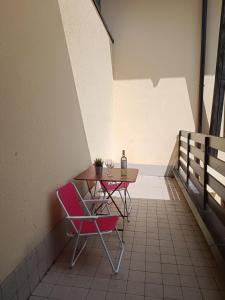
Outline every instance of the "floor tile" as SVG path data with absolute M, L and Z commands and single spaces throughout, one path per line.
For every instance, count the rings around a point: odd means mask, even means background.
M 162 274 L 160 273 L 156 273 L 146 272 L 146 277 L 145 281 L 148 283 L 161 284 L 163 283 Z
M 195 270 L 193 266 L 190 266 L 178 265 L 178 270 L 180 274 L 184 275 L 195 276 Z
M 202 291 L 203 299 L 206 300 L 222 300 L 225 298 L 218 292 L 220 291 L 210 290 L 205 289 L 203 290 Z
M 146 271 L 151 272 L 157 273 L 161 273 L 162 269 L 162 267 L 161 263 L 155 262 L 150 262 L 152 261 L 146 263 Z
M 94 278 L 92 281 L 90 288 L 96 290 L 105 290 L 105 292 L 108 288 L 109 283 L 109 279 L 99 278 Z
M 145 300 L 145 297 L 143 296 L 130 294 L 126 294 L 126 295 L 125 299 L 128 300 Z
M 47 300 L 48 298 L 36 296 L 30 296 L 29 300 Z M 16 299 L 17 299 L 17 298 L 16 297 Z
M 74 287 L 72 288 L 71 289 L 69 293 L 68 298 L 65 299 L 68 300 L 74 300 L 74 299 L 78 300 L 82 300 L 86 299 L 87 296 L 89 291 L 88 289 Z
M 178 266 L 174 264 L 162 264 L 162 273 L 169 274 L 178 274 Z
M 144 281 L 142 282 L 132 281 L 128 281 L 127 286 L 127 288 L 126 293 L 131 294 L 140 295 L 144 295 L 145 291 Z
M 144 282 L 145 280 L 145 272 L 140 271 L 130 270 L 128 278 L 129 281 L 133 281 Z
M 55 286 L 54 286 L 49 296 L 49 298 L 51 298 L 59 300 L 63 300 L 67 299 L 68 296 L 71 289 L 70 287 L 58 286 L 59 285 Z
M 45 298 L 49 297 L 50 294 L 53 288 L 53 285 L 45 283 L 40 283 L 36 289 L 34 290 L 33 295 L 44 297 L 47 297 Z
M 175 274 L 163 274 L 163 284 L 166 285 L 180 286 L 181 284 L 180 276 Z
M 61 276 L 61 273 L 53 272 L 49 272 L 43 277 L 42 282 L 53 284 L 57 284 Z
M 153 298 L 163 298 L 163 285 L 154 284 L 148 283 L 150 284 L 146 283 L 145 286 L 145 296 L 149 296 Z
M 108 287 L 108 291 L 112 291 L 116 292 L 115 291 L 119 293 L 125 293 L 127 284 L 127 281 L 123 280 L 112 280 L 114 279 L 110 280 Z
M 133 270 L 141 271 L 145 271 L 145 261 L 139 260 L 132 260 L 130 264 L 130 269 Z
M 124 293 L 108 292 L 106 295 L 106 300 L 124 300 L 125 298 L 125 293 Z
M 174 255 L 167 255 L 163 254 L 162 253 L 161 258 L 162 263 L 175 264 L 176 264 L 176 259 Z
M 216 289 L 217 287 L 215 280 L 213 278 L 203 277 L 198 277 L 198 279 L 197 277 L 200 288 L 212 289 Z
M 199 287 L 197 278 L 195 276 L 185 275 L 180 275 L 181 285 L 182 286 L 197 288 Z
M 164 285 L 164 296 L 165 298 L 174 299 L 183 299 L 182 291 L 181 287 L 173 286 Z
M 200 289 L 196 288 L 186 287 L 182 287 L 183 296 L 184 300 L 201 300 L 203 299 Z
M 102 291 L 100 291 L 90 290 L 88 293 L 87 298 L 85 299 L 90 300 L 105 300 L 106 296 L 106 292 Z

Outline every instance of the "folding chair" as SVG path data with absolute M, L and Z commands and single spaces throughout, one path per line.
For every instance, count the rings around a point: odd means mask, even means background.
M 128 190 L 129 183 L 123 182 L 122 184 L 117 182 L 111 182 L 104 181 L 104 183 L 100 182 L 103 194 L 103 198 L 105 199 L 106 195 L 106 188 L 109 193 L 114 191 L 119 192 L 120 196 L 126 211 L 128 217 L 132 208 L 131 198 L 129 193 Z M 129 205 L 126 200 L 127 198 L 127 194 L 129 199 Z M 123 199 L 122 192 L 124 192 L 124 197 Z
M 124 250 L 124 246 L 121 238 L 116 226 L 118 222 L 119 217 L 111 215 L 91 215 L 86 203 L 102 202 L 105 203 L 109 200 L 102 199 L 104 200 L 95 199 L 85 200 L 83 199 L 75 185 L 71 181 L 56 191 L 57 197 L 66 213 L 66 218 L 72 223 L 73 233 L 66 233 L 71 237 L 73 237 L 75 242 L 71 260 L 70 266 L 73 267 L 86 245 L 88 237 L 95 235 L 98 235 L 105 251 L 107 257 L 111 265 L 112 269 L 115 273 L 118 273 L 120 266 L 122 257 Z M 121 249 L 117 264 L 114 264 L 111 256 L 107 246 L 104 239 L 104 234 L 109 234 L 113 232 L 114 230 L 118 238 Z M 79 251 L 77 251 L 79 241 L 80 237 L 85 237 L 85 241 L 83 245 Z

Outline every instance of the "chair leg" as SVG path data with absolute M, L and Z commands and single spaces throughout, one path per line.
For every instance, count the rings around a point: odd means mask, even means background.
M 109 204 L 107 203 L 105 204 L 103 204 L 101 208 L 101 212 L 102 214 L 105 208 L 106 208 L 109 215 L 111 215 L 111 210 L 110 212 Z
M 125 198 L 124 202 L 124 206 L 126 213 L 127 220 L 129 223 L 129 214 L 127 202 L 127 188 L 125 188 L 124 191 L 124 200 Z
M 125 206 L 125 200 L 123 198 L 122 194 L 120 190 L 117 191 L 119 192 L 124 208 Z M 124 194 L 125 195 L 125 191 Z M 125 197 L 126 197 L 127 196 L 125 196 Z M 125 216 L 125 213 L 124 214 Z
M 128 189 L 126 189 L 127 195 L 128 193 L 129 201 L 129 210 L 128 208 L 129 215 L 132 209 L 132 200 L 128 191 Z
M 76 239 L 75 238 L 75 243 L 72 255 L 70 266 L 71 269 L 75 264 L 85 247 L 87 242 L 87 238 L 85 238 L 85 240 L 81 248 L 77 254 L 76 255 L 77 250 L 80 237 L 80 235 L 78 232 Z
M 112 260 L 112 258 L 109 251 L 104 239 L 103 236 L 99 230 L 99 234 L 102 244 L 107 256 L 111 266 L 114 273 L 118 273 L 119 271 L 120 266 L 124 250 L 124 245 L 119 233 L 117 229 L 117 227 L 115 230 L 119 240 L 121 249 L 120 255 L 116 266 L 114 264 Z
M 119 192 L 122 202 L 124 202 L 122 195 L 120 190 L 117 191 Z
M 109 214 L 110 216 L 111 214 L 110 208 L 108 202 L 106 205 L 107 210 Z

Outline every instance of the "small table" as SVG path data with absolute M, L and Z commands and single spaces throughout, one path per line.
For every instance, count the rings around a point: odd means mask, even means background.
M 86 170 L 74 178 L 76 180 L 85 180 L 87 184 L 89 191 L 92 196 L 91 189 L 89 183 L 89 182 L 93 181 L 97 181 L 101 182 L 104 187 L 104 182 L 118 182 L 118 185 L 116 185 L 115 189 L 110 192 L 110 191 L 106 189 L 106 192 L 108 196 L 111 200 L 117 209 L 120 215 L 123 219 L 123 230 L 124 228 L 124 218 L 129 216 L 125 214 L 125 209 L 128 210 L 126 209 L 128 208 L 124 207 L 124 214 L 118 206 L 112 196 L 116 190 L 118 190 L 123 183 L 132 183 L 136 182 L 137 177 L 138 173 L 138 169 L 127 168 L 127 175 L 125 176 L 121 176 L 121 168 L 114 168 L 110 169 L 110 177 L 108 174 L 108 169 L 104 168 L 103 167 L 103 171 L 101 175 L 96 175 L 95 168 L 93 165 Z M 126 205 L 126 196 L 124 205 L 125 207 Z

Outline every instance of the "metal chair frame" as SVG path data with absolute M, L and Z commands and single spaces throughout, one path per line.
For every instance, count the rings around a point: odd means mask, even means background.
M 132 202 L 127 186 L 126 188 L 122 187 L 118 187 L 120 188 L 114 190 L 113 193 L 116 192 L 118 192 L 122 201 L 126 212 L 126 216 L 128 220 L 129 221 L 128 217 L 132 209 Z M 103 199 L 109 199 L 109 196 L 106 197 L 107 193 L 107 191 L 105 189 L 104 185 L 102 185 Z M 129 199 L 129 205 L 127 202 L 127 194 Z M 122 195 L 122 190 L 124 193 L 124 198 Z M 110 193 L 109 190 L 108 193 Z M 106 204 L 109 205 L 109 203 Z
M 75 264 L 85 247 L 89 236 L 98 235 L 102 244 L 104 250 L 114 273 L 118 273 L 121 263 L 122 258 L 124 251 L 124 245 L 116 226 L 115 227 L 116 234 L 119 240 L 120 248 L 120 254 L 116 265 L 113 261 L 108 248 L 104 239 L 104 234 L 109 234 L 113 232 L 112 230 L 108 231 L 101 231 L 96 221 L 100 218 L 105 218 L 112 217 L 112 215 L 92 215 L 86 204 L 88 202 L 93 204 L 96 203 L 101 203 L 105 204 L 109 201 L 106 199 L 96 199 L 84 200 L 81 195 L 76 186 L 73 182 L 71 182 L 83 206 L 86 211 L 87 215 L 79 216 L 71 216 L 68 212 L 65 206 L 64 207 L 63 201 L 60 196 L 58 190 L 57 190 L 56 194 L 58 199 L 62 206 L 66 214 L 66 219 L 70 221 L 76 233 L 67 233 L 68 236 L 74 238 L 74 247 L 71 259 L 70 265 L 71 269 Z M 81 232 L 84 221 L 91 221 L 95 224 L 96 232 L 84 233 Z M 78 252 L 78 246 L 80 237 L 85 237 L 85 240 L 80 250 Z M 78 229 L 72 221 L 76 220 L 80 221 L 80 225 Z

